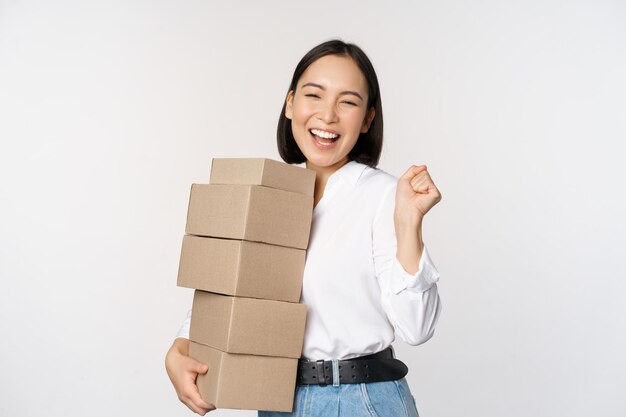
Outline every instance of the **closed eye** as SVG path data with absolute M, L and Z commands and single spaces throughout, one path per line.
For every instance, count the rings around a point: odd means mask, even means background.
M 311 94 L 305 94 L 306 97 L 312 97 L 319 98 L 319 96 L 315 94 L 309 93 Z
M 343 103 L 348 104 L 352 106 L 357 106 L 357 104 L 353 102 L 348 101 L 344 101 Z

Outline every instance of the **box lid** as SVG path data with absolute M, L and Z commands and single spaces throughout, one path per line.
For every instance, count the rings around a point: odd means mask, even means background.
M 213 158 L 210 179 L 210 184 L 232 184 L 261 185 L 272 188 L 314 196 L 315 171 L 266 158 Z

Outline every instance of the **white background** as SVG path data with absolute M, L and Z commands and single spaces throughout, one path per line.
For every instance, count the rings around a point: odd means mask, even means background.
M 175 287 L 190 183 L 208 181 L 211 157 L 279 157 L 275 147 L 275 125 L 296 62 L 314 45 L 335 36 L 358 44 L 370 55 L 380 78 L 385 118 L 385 151 L 379 167 L 400 176 L 410 164 L 426 164 L 444 199 L 426 218 L 424 239 L 441 274 L 440 289 L 444 307 L 435 337 L 419 348 L 396 343 L 399 356 L 410 366 L 408 378 L 422 417 L 621 416 L 626 415 L 626 307 L 624 162 L 626 133 L 626 4 L 622 1 L 466 1 L 377 2 L 269 2 L 145 1 L 65 2 L 0 1 L 0 416 L 186 416 L 191 414 L 177 399 L 163 368 L 163 357 L 190 305 L 192 290 Z M 254 416 L 254 412 L 217 410 L 214 416 Z

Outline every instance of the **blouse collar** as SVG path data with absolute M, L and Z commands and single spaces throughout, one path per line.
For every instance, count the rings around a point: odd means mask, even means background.
M 341 181 L 352 187 L 356 185 L 359 179 L 364 171 L 368 166 L 355 161 L 350 161 L 342 166 L 329 177 L 327 182 L 327 186 L 331 183 L 337 181 Z

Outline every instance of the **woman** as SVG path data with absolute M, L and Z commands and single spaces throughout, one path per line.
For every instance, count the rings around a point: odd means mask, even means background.
M 281 156 L 286 163 L 306 163 L 306 167 L 316 171 L 313 221 L 305 268 L 301 302 L 307 305 L 307 322 L 293 413 L 259 412 L 259 417 L 292 416 L 304 417 L 357 416 L 418 416 L 416 406 L 405 379 L 406 367 L 395 358 L 390 347 L 396 334 L 412 346 L 424 343 L 432 336 L 441 308 L 436 283 L 439 276 L 422 242 L 422 224 L 424 215 L 442 199 L 425 166 L 411 166 L 399 180 L 376 167 L 382 148 L 383 127 L 382 108 L 377 77 L 368 57 L 355 45 L 333 40 L 316 46 L 304 56 L 296 68 L 278 123 L 278 147 Z M 207 371 L 207 367 L 187 357 L 189 318 L 166 356 L 167 370 L 180 399 L 192 410 L 202 415 L 215 408 L 200 398 L 195 382 L 196 375 Z

